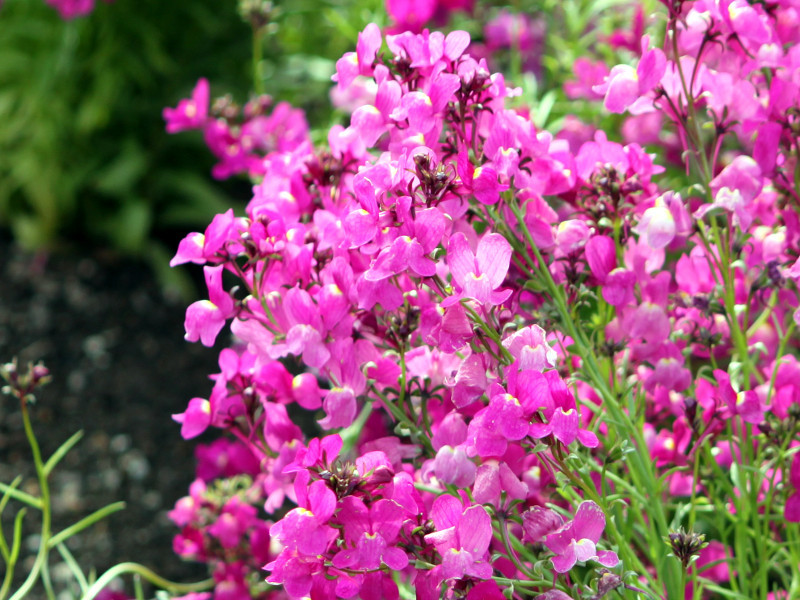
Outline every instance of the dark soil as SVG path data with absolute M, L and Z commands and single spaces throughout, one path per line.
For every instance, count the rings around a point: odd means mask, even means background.
M 124 500 L 128 507 L 77 535 L 68 545 L 87 574 L 92 567 L 100 573 L 117 562 L 132 561 L 143 563 L 171 580 L 191 581 L 207 576 L 202 567 L 184 563 L 172 553 L 172 537 L 177 531 L 165 514 L 187 490 L 194 474 L 193 443 L 184 441 L 170 414 L 182 412 L 192 396 L 207 396 L 212 386 L 207 374 L 217 372 L 216 351 L 183 341 L 184 300 L 166 297 L 147 266 L 113 256 L 35 255 L 21 253 L 0 233 L 0 361 L 8 362 L 16 355 L 21 363 L 42 361 L 52 372 L 52 383 L 40 390 L 33 412 L 34 427 L 45 458 L 79 429 L 85 436 L 51 476 L 56 532 L 108 503 Z M 38 495 L 30 451 L 25 437 L 19 406 L 7 395 L 0 397 L 0 481 L 8 483 L 19 473 L 27 475 L 21 489 Z M 26 575 L 38 545 L 39 513 L 30 509 L 25 519 L 24 558 L 17 568 L 17 583 Z M 3 514 L 3 532 L 10 542 L 12 518 L 21 505 L 13 500 Z M 56 581 L 67 575 L 56 551 L 50 568 Z M 43 597 L 40 587 L 31 597 Z

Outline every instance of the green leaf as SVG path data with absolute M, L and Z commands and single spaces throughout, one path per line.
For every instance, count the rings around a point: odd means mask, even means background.
M 546 93 L 540 101 L 536 109 L 533 119 L 534 125 L 539 129 L 545 128 L 552 109 L 555 103 L 557 96 L 556 90 L 551 90 L 547 93 Z
M 3 492 L 3 498 L 0 502 L 0 514 L 7 503 L 7 498 L 11 497 L 24 503 L 38 510 L 42 510 L 42 503 L 40 499 L 25 492 L 15 489 L 21 481 L 21 475 L 13 481 L 11 485 L 0 483 L 0 492 Z
M 89 586 L 89 584 L 78 563 L 64 543 L 56 545 L 58 550 L 79 586 L 82 594 L 86 592 Z
M 46 478 L 51 473 L 53 469 L 60 461 L 83 437 L 83 431 L 81 430 L 74 434 L 59 447 L 47 461 L 44 466 L 44 471 Z
M 53 548 L 67 539 L 106 517 L 125 508 L 125 502 L 115 502 L 95 511 L 86 517 L 55 535 L 48 540 L 48 548 Z

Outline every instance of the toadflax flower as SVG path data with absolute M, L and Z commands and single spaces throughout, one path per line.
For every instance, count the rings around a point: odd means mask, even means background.
M 235 302 L 222 286 L 222 276 L 223 266 L 204 267 L 204 273 L 209 295 L 209 300 L 196 301 L 187 308 L 185 322 L 186 340 L 193 342 L 200 340 L 203 345 L 207 347 L 213 346 L 217 336 L 224 326 L 225 322 L 235 314 Z
M 492 574 L 488 551 L 492 538 L 491 518 L 483 507 L 479 505 L 468 506 L 465 510 L 460 501 L 453 496 L 443 495 L 434 501 L 431 513 L 436 531 L 425 536 L 426 542 L 433 543 L 442 557 L 441 573 L 445 579 L 460 579 L 464 577 L 473 577 L 477 579 L 489 579 Z
M 473 253 L 465 235 L 459 232 L 452 236 L 449 241 L 447 257 L 454 283 L 460 291 L 455 295 L 442 301 L 442 307 L 447 307 L 465 298 L 470 298 L 485 306 L 496 306 L 506 301 L 511 294 L 510 290 L 498 290 L 507 275 L 513 248 L 501 234 L 490 233 L 483 236 L 478 244 L 477 251 Z
M 583 501 L 579 507 L 573 519 L 545 537 L 544 545 L 556 555 L 552 559 L 554 570 L 559 573 L 566 573 L 579 561 L 584 562 L 590 560 L 594 560 L 607 567 L 613 567 L 617 565 L 619 560 L 615 552 L 609 551 L 597 550 L 596 545 L 605 526 L 605 517 L 599 506 L 591 501 Z

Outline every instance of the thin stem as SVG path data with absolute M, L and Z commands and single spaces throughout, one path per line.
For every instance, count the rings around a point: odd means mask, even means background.
M 264 95 L 264 84 L 261 72 L 261 63 L 263 59 L 263 29 L 254 25 L 252 32 L 252 69 L 254 90 L 257 95 Z
M 114 579 L 125 574 L 137 574 L 152 584 L 174 594 L 187 594 L 193 592 L 200 592 L 211 589 L 214 584 L 214 579 L 209 579 L 189 584 L 183 584 L 170 581 L 158 575 L 143 565 L 136 563 L 120 563 L 107 570 L 82 596 L 80 600 L 92 600 Z
M 499 528 L 503 543 L 508 557 L 520 572 L 530 579 L 535 579 L 534 575 L 526 566 L 522 564 L 516 553 L 513 549 L 505 517 L 500 511 L 496 513 L 499 523 Z
M 35 583 L 47 560 L 49 550 L 48 546 L 51 532 L 51 513 L 50 494 L 45 467 L 41 457 L 41 452 L 32 428 L 26 400 L 21 399 L 21 409 L 26 436 L 32 451 L 36 471 L 39 482 L 41 495 L 42 526 L 39 549 L 33 566 L 27 577 L 17 592 L 11 596 L 11 600 L 19 600 L 26 596 Z M 52 589 L 47 586 L 48 598 L 53 599 Z

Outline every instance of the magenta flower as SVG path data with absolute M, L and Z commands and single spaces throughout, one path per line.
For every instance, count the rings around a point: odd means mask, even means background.
M 188 234 L 179 244 L 178 251 L 169 263 L 171 267 L 190 262 L 197 264 L 204 264 L 209 261 L 216 264 L 239 251 L 240 245 L 237 243 L 232 245 L 231 240 L 238 240 L 240 232 L 244 231 L 247 227 L 245 219 L 234 217 L 234 210 L 230 209 L 224 213 L 217 214 L 203 233 L 196 232 Z
M 558 353 L 546 342 L 546 331 L 537 325 L 531 325 L 518 330 L 503 340 L 502 344 L 516 360 L 520 370 L 533 370 L 541 372 L 548 368 L 554 368 Z
M 423 25 L 432 17 L 437 5 L 437 0 L 385 0 L 385 7 L 388 13 L 395 23 L 397 31 L 411 31 L 416 32 L 421 30 Z
M 462 185 L 466 193 L 471 194 L 482 204 L 493 205 L 500 201 L 500 193 L 508 189 L 508 185 L 501 185 L 498 179 L 498 172 L 495 166 L 490 161 L 477 167 L 472 164 L 467 155 L 466 150 L 462 149 L 458 156 L 457 169 Z
M 442 302 L 443 308 L 452 305 L 464 298 L 470 298 L 485 306 L 496 306 L 506 301 L 511 294 L 511 290 L 497 291 L 507 275 L 513 248 L 501 234 L 489 233 L 481 237 L 476 253 L 472 251 L 465 235 L 459 231 L 449 239 L 447 258 L 453 280 L 459 292 Z
M 566 445 L 571 444 L 576 438 L 584 447 L 593 448 L 599 446 L 599 440 L 594 433 L 580 427 L 580 415 L 577 408 L 570 408 L 566 410 L 558 406 L 550 417 L 548 423 L 531 423 L 529 431 L 529 435 L 535 439 L 540 439 L 552 434 L 554 438 Z
M 89 14 L 94 8 L 95 4 L 95 0 L 46 0 L 46 3 L 54 7 L 59 13 L 62 19 L 69 20 Z M 107 2 L 113 1 L 111 0 L 104 0 Z
M 330 543 L 338 536 L 337 531 L 327 524 L 337 507 L 336 495 L 327 485 L 325 481 L 319 480 L 311 484 L 308 490 L 306 499 L 297 498 L 301 506 L 292 510 L 281 520 L 272 525 L 270 529 L 270 535 L 278 539 L 285 547 L 284 552 L 294 552 L 307 557 L 315 557 L 325 552 Z
M 492 574 L 492 567 L 488 560 L 488 550 L 493 536 L 490 516 L 482 506 L 476 505 L 463 509 L 461 502 L 453 496 L 443 495 L 436 499 L 431 510 L 431 515 L 437 530 L 425 536 L 426 541 L 435 545 L 437 550 L 442 556 L 441 575 L 445 579 L 460 579 L 466 577 L 474 577 L 478 579 L 489 579 Z
M 333 81 L 338 83 L 338 89 L 346 90 L 358 75 L 371 75 L 374 61 L 382 42 L 381 32 L 377 24 L 371 23 L 358 35 L 356 52 L 347 52 L 336 62 L 336 74 L 332 77 Z
M 211 406 L 209 400 L 201 398 L 192 398 L 185 412 L 172 415 L 173 420 L 181 424 L 181 436 L 187 440 L 195 437 L 203 433 L 211 423 Z
M 742 155 L 737 157 L 716 176 L 710 183 L 711 189 L 714 195 L 713 203 L 701 206 L 693 215 L 697 219 L 701 218 L 712 209 L 719 208 L 732 213 L 734 225 L 738 225 L 744 230 L 750 227 L 753 220 L 752 206 L 756 198 L 763 188 L 764 182 L 759 165 L 749 156 Z
M 646 95 L 658 84 L 665 72 L 667 61 L 663 51 L 657 48 L 648 49 L 649 43 L 649 36 L 643 36 L 641 40 L 642 57 L 636 68 L 626 65 L 618 65 L 613 67 L 604 83 L 593 88 L 596 93 L 605 95 L 604 106 L 612 113 L 623 113 L 627 111 L 635 115 L 653 110 L 653 100 Z
M 762 403 L 756 392 L 751 390 L 737 393 L 733 388 L 730 382 L 730 378 L 728 374 L 721 370 L 717 369 L 714 374 L 719 386 L 718 396 L 727 408 L 730 416 L 739 415 L 745 422 L 757 425 L 763 422 L 764 418 L 765 408 Z
M 171 134 L 186 130 L 203 128 L 208 119 L 209 95 L 209 81 L 202 77 L 197 83 L 190 98 L 181 100 L 176 108 L 164 108 L 163 117 L 167 123 L 166 128 L 167 132 Z M 93 0 L 89 0 L 92 5 Z
M 519 479 L 505 462 L 496 463 L 492 461 L 484 464 L 478 469 L 473 490 L 474 501 L 484 504 L 490 504 L 497 508 L 507 508 L 508 503 L 518 500 L 524 500 L 528 495 L 529 489 L 527 485 Z M 501 500 L 504 496 L 506 502 L 506 506 L 501 506 Z
M 564 83 L 564 90 L 567 97 L 571 99 L 584 98 L 592 100 L 602 99 L 604 95 L 593 90 L 593 88 L 601 86 L 609 73 L 608 67 L 603 63 L 599 61 L 595 62 L 585 57 L 579 57 L 573 64 L 573 69 L 576 79 Z
M 224 506 L 221 513 L 215 522 L 207 528 L 208 533 L 218 539 L 223 548 L 229 549 L 237 546 L 241 541 L 243 536 L 257 519 L 257 510 L 234 495 Z
M 344 536 L 347 546 L 335 555 L 332 562 L 335 567 L 343 569 L 364 570 L 375 570 L 380 568 L 382 563 L 397 572 L 408 566 L 409 560 L 405 552 L 399 548 L 393 546 L 398 536 L 404 520 L 403 512 L 400 506 L 392 500 L 379 500 L 367 508 L 362 500 L 354 496 L 347 496 L 342 501 L 337 517 L 344 527 Z
M 458 487 L 468 487 L 472 485 L 475 480 L 477 468 L 474 462 L 468 456 L 465 449 L 461 446 L 455 447 L 449 445 L 445 445 L 438 449 L 436 456 L 433 462 L 433 470 L 438 481 L 442 483 L 454 485 Z
M 205 278 L 209 294 L 209 300 L 196 301 L 187 308 L 185 322 L 185 340 L 192 342 L 201 341 L 204 346 L 210 347 L 214 345 L 217 336 L 222 329 L 227 319 L 235 315 L 235 302 L 222 286 L 222 272 L 224 267 L 219 266 L 215 267 L 204 267 Z
M 430 277 L 436 274 L 436 263 L 427 256 L 438 246 L 447 225 L 447 219 L 437 208 L 431 208 L 417 212 L 413 224 L 413 238 L 409 235 L 399 235 L 388 247 L 384 248 L 372 263 L 369 269 L 364 274 L 364 279 L 368 281 L 377 282 L 409 270 L 419 277 Z
M 527 437 L 529 430 L 529 419 L 524 413 L 523 408 L 519 401 L 508 393 L 499 393 L 492 397 L 488 406 L 478 412 L 468 426 L 467 448 L 470 454 L 476 454 L 482 457 L 495 456 L 502 456 L 505 452 L 509 442 L 517 441 Z
M 614 567 L 620 562 L 616 554 L 612 551 L 598 551 L 596 547 L 605 526 L 605 517 L 599 506 L 591 501 L 583 501 L 579 507 L 573 519 L 545 537 L 545 546 L 557 555 L 552 558 L 554 570 L 559 573 L 566 573 L 578 562 L 593 560 L 607 567 Z
M 615 241 L 611 238 L 603 235 L 595 235 L 588 240 L 585 246 L 585 257 L 592 274 L 600 283 L 605 282 L 608 276 L 617 266 Z

